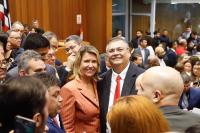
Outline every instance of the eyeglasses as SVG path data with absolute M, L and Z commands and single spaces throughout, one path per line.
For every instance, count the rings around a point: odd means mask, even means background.
M 16 29 L 15 29 L 12 31 L 19 32 L 24 32 L 24 30 Z
M 67 53 L 71 50 L 72 50 L 77 46 L 75 45 L 73 46 L 71 46 L 67 48 L 65 48 L 65 50 Z
M 21 37 L 9 37 L 9 38 L 17 40 L 21 40 Z
M 55 54 L 53 53 L 49 53 L 46 55 L 48 59 L 49 58 L 55 57 Z
M 126 48 L 119 47 L 115 49 L 110 49 L 109 48 L 108 53 L 114 53 L 115 51 L 119 52 L 123 52 Z

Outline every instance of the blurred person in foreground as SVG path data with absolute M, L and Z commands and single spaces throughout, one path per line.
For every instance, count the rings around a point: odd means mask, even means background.
M 168 123 L 167 122 L 160 110 L 150 101 L 146 98 L 142 96 L 124 96 L 126 97 L 121 97 L 114 105 L 108 113 L 107 115 L 107 119 L 109 124 L 111 128 L 111 132 L 114 133 L 159 133 L 169 131 Z
M 3 43 L 0 41 L 0 83 L 1 85 L 4 81 L 5 83 L 5 81 L 7 77 L 7 67 L 8 63 L 5 58 L 4 53 Z
M 38 133 L 47 132 L 48 128 L 47 129 L 46 125 L 48 114 L 48 105 L 49 95 L 46 88 L 43 83 L 39 80 L 35 78 L 31 77 L 21 77 L 10 80 L 9 80 L 5 83 L 6 84 L 0 85 L 0 105 L 1 109 L 0 114 L 0 132 L 3 133 L 7 133 L 13 130 L 14 130 L 15 117 L 18 115 L 31 119 L 35 122 L 35 132 L 33 133 Z
M 89 45 L 87 46 L 82 46 L 77 54 L 76 59 L 74 63 L 73 74 L 73 80 L 72 80 L 66 84 L 61 88 L 61 95 L 63 98 L 63 100 L 61 108 L 61 114 L 64 126 L 66 132 L 71 133 L 80 133 L 84 132 L 91 133 L 97 132 L 98 133 L 100 132 L 99 111 L 99 103 L 96 86 L 96 82 L 98 78 L 98 74 L 100 69 L 99 66 L 99 55 L 98 50 L 94 47 Z
M 196 124 L 200 124 L 200 115 L 194 114 L 194 113 L 182 110 L 178 107 L 179 100 L 183 91 L 184 85 L 183 81 L 179 72 L 174 69 L 170 67 L 155 66 L 155 67 L 150 68 L 144 72 L 144 74 L 139 76 L 136 81 L 136 87 L 138 91 L 137 95 L 142 95 L 146 97 L 152 101 L 156 106 L 158 106 L 163 113 L 166 119 L 168 120 L 170 128 L 173 131 L 177 131 L 182 132 L 189 127 Z

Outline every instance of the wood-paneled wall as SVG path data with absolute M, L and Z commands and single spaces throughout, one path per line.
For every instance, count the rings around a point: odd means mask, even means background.
M 105 49 L 106 41 L 111 38 L 112 28 L 112 0 L 9 0 L 9 4 L 11 17 L 12 22 L 17 21 L 17 20 L 30 25 L 33 19 L 38 19 L 41 27 L 45 30 L 49 30 L 56 33 L 60 39 L 64 39 L 68 36 L 74 34 L 80 34 L 80 28 L 82 27 L 84 34 L 84 40 L 89 42 L 93 45 L 102 53 Z M 76 22 L 76 15 L 81 13 L 82 17 L 82 23 L 80 26 Z

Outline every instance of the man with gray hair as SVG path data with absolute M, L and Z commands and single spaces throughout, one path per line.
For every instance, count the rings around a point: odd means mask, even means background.
M 138 91 L 137 95 L 142 95 L 146 97 L 151 100 L 154 104 L 158 106 L 163 113 L 165 117 L 168 121 L 170 127 L 172 131 L 177 131 L 182 132 L 189 127 L 193 125 L 200 124 L 200 116 L 196 114 L 186 111 L 182 110 L 178 107 L 178 103 L 184 87 L 183 81 L 179 72 L 174 69 L 170 67 L 155 66 L 146 70 L 143 74 L 138 77 L 136 81 L 136 88 Z
M 125 40 L 120 37 L 116 37 L 111 40 L 108 43 L 106 48 L 106 52 L 112 69 L 108 70 L 101 81 L 98 82 L 98 90 L 100 106 L 100 117 L 101 131 L 102 133 L 106 133 L 106 115 L 108 111 L 117 100 L 120 96 L 125 96 L 129 95 L 136 94 L 135 86 L 134 84 L 136 79 L 138 75 L 145 71 L 144 70 L 135 65 L 131 62 L 129 60 L 131 54 L 130 53 L 128 44 Z
M 18 32 L 22 33 L 21 34 L 21 37 L 24 31 L 24 27 L 23 25 L 20 21 L 16 21 L 12 24 L 11 29 L 12 30 Z
M 46 72 L 46 66 L 44 62 L 45 61 L 42 61 L 41 55 L 35 51 L 33 50 L 26 50 L 21 56 L 19 61 L 18 64 L 18 72 L 19 76 L 29 76 L 39 72 Z
M 67 62 L 64 63 L 64 66 L 65 64 L 67 70 L 70 71 L 71 71 L 75 60 L 76 55 L 81 47 L 82 46 L 81 43 L 82 41 L 80 37 L 76 35 L 70 35 L 70 36 L 66 38 L 64 42 L 65 46 L 65 50 L 67 55 L 68 55 Z
M 10 47 L 12 51 L 9 58 L 13 60 L 11 64 L 8 68 L 8 72 L 9 71 L 13 68 L 17 66 L 17 61 L 18 63 L 19 58 L 23 52 L 24 50 L 25 49 L 21 48 L 21 38 L 22 40 L 20 32 L 18 31 L 11 30 L 9 33 L 9 36 L 7 42 L 8 43 L 10 44 Z
M 46 31 L 43 35 L 45 37 L 49 40 L 51 48 L 53 48 L 53 50 L 56 50 L 58 47 L 58 42 L 59 44 L 56 34 L 50 31 Z

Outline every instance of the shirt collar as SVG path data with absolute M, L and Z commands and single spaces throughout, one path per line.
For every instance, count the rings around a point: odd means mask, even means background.
M 170 49 L 174 52 L 177 52 L 172 48 Z
M 130 62 L 129 62 L 125 69 L 119 74 L 118 74 L 112 70 L 113 71 L 113 75 L 115 78 L 119 75 L 120 76 L 122 80 L 124 80 L 127 72 L 130 65 Z

